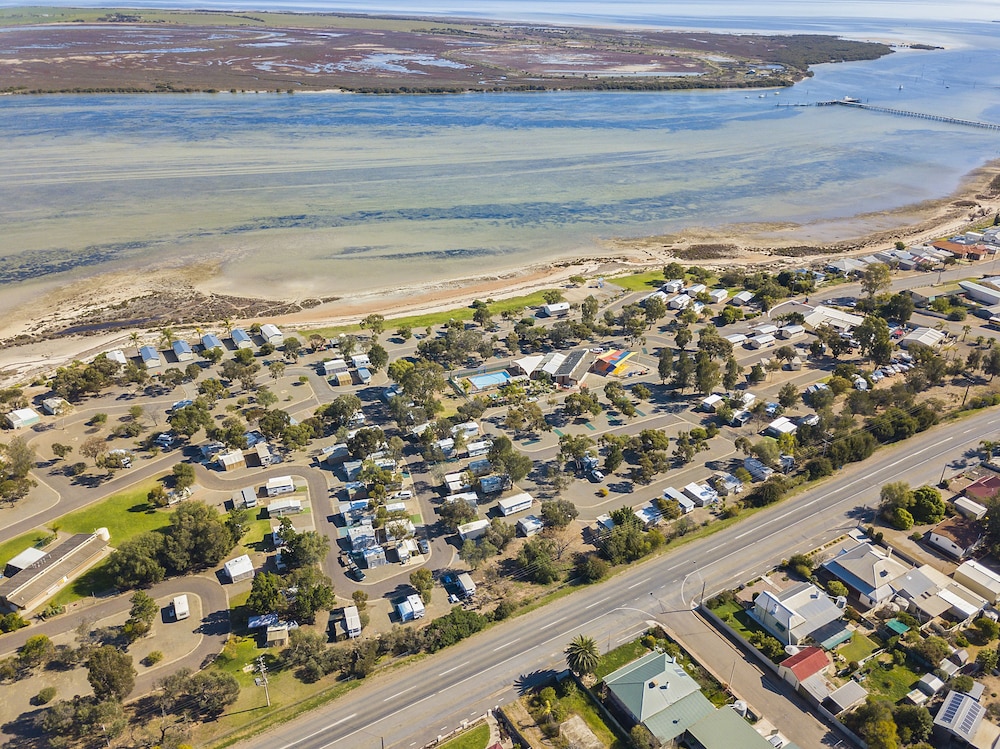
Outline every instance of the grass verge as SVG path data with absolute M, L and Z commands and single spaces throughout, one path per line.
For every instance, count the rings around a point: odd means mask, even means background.
M 452 739 L 440 745 L 442 749 L 485 749 L 490 736 L 490 729 L 487 724 L 482 723 Z

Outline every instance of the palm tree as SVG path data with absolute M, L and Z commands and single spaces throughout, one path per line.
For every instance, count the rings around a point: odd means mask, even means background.
M 137 331 L 132 331 L 129 336 L 130 343 L 137 349 L 139 348 L 140 337 Z
M 176 337 L 172 328 L 168 327 L 164 327 L 160 332 L 161 336 L 161 340 L 165 342 L 167 348 L 170 348 Z
M 598 664 L 599 658 L 599 652 L 597 644 L 593 638 L 578 634 L 570 643 L 565 650 L 567 666 L 573 671 L 581 675 L 593 673 Z
M 231 319 L 227 317 L 222 320 L 221 323 L 223 327 L 227 334 L 227 335 L 231 334 L 233 327 Z
M 971 325 L 967 324 L 962 326 L 963 335 L 962 342 L 965 342 L 967 336 L 972 329 Z

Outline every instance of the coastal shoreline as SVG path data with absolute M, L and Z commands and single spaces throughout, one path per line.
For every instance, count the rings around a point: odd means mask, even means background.
M 220 285 L 228 293 L 219 263 L 167 268 L 140 275 L 127 271 L 101 274 L 67 283 L 9 311 L 0 325 L 0 337 L 6 344 L 0 351 L 0 383 L 6 386 L 114 347 L 127 346 L 131 331 L 139 332 L 142 342 L 156 342 L 159 329 L 169 325 L 180 335 L 193 336 L 196 327 L 211 329 L 227 316 L 234 324 L 266 319 L 279 325 L 300 330 L 353 325 L 366 314 L 377 312 L 391 319 L 466 307 L 477 299 L 505 299 L 565 284 L 571 276 L 580 275 L 591 278 L 641 272 L 674 261 L 711 267 L 735 264 L 773 269 L 815 264 L 831 258 L 868 254 L 891 246 L 897 241 L 913 244 L 950 236 L 1000 211 L 1000 158 L 967 173 L 958 188 L 948 196 L 887 211 L 801 225 L 739 223 L 710 228 L 691 228 L 674 235 L 609 239 L 600 250 L 552 260 L 504 272 L 443 280 L 434 286 L 396 287 L 320 299 L 298 300 L 268 300 L 261 289 L 240 289 L 238 297 L 219 292 Z M 62 329 L 84 324 L 96 314 L 128 308 L 129 303 L 150 306 L 168 288 L 173 290 L 173 304 L 185 305 L 186 321 L 179 324 L 167 317 L 152 325 L 128 326 L 110 330 L 100 325 L 89 335 L 37 337 L 39 320 Z M 888 227 L 853 235 L 848 231 L 835 241 L 815 242 L 810 239 L 831 230 L 825 223 L 847 227 L 880 223 Z

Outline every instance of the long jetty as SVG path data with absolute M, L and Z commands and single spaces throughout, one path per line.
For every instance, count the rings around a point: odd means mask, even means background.
M 901 116 L 923 119 L 976 128 L 1000 131 L 1000 124 L 915 112 L 878 106 L 862 103 L 857 100 L 841 100 L 817 102 L 817 106 L 825 106 L 836 105 Z

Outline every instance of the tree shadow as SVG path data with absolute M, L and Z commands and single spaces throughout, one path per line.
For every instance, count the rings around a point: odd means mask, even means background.
M 544 685 L 554 683 L 562 672 L 551 669 L 542 669 L 526 674 L 522 674 L 515 679 L 514 686 L 519 695 L 523 696 L 531 692 Z

